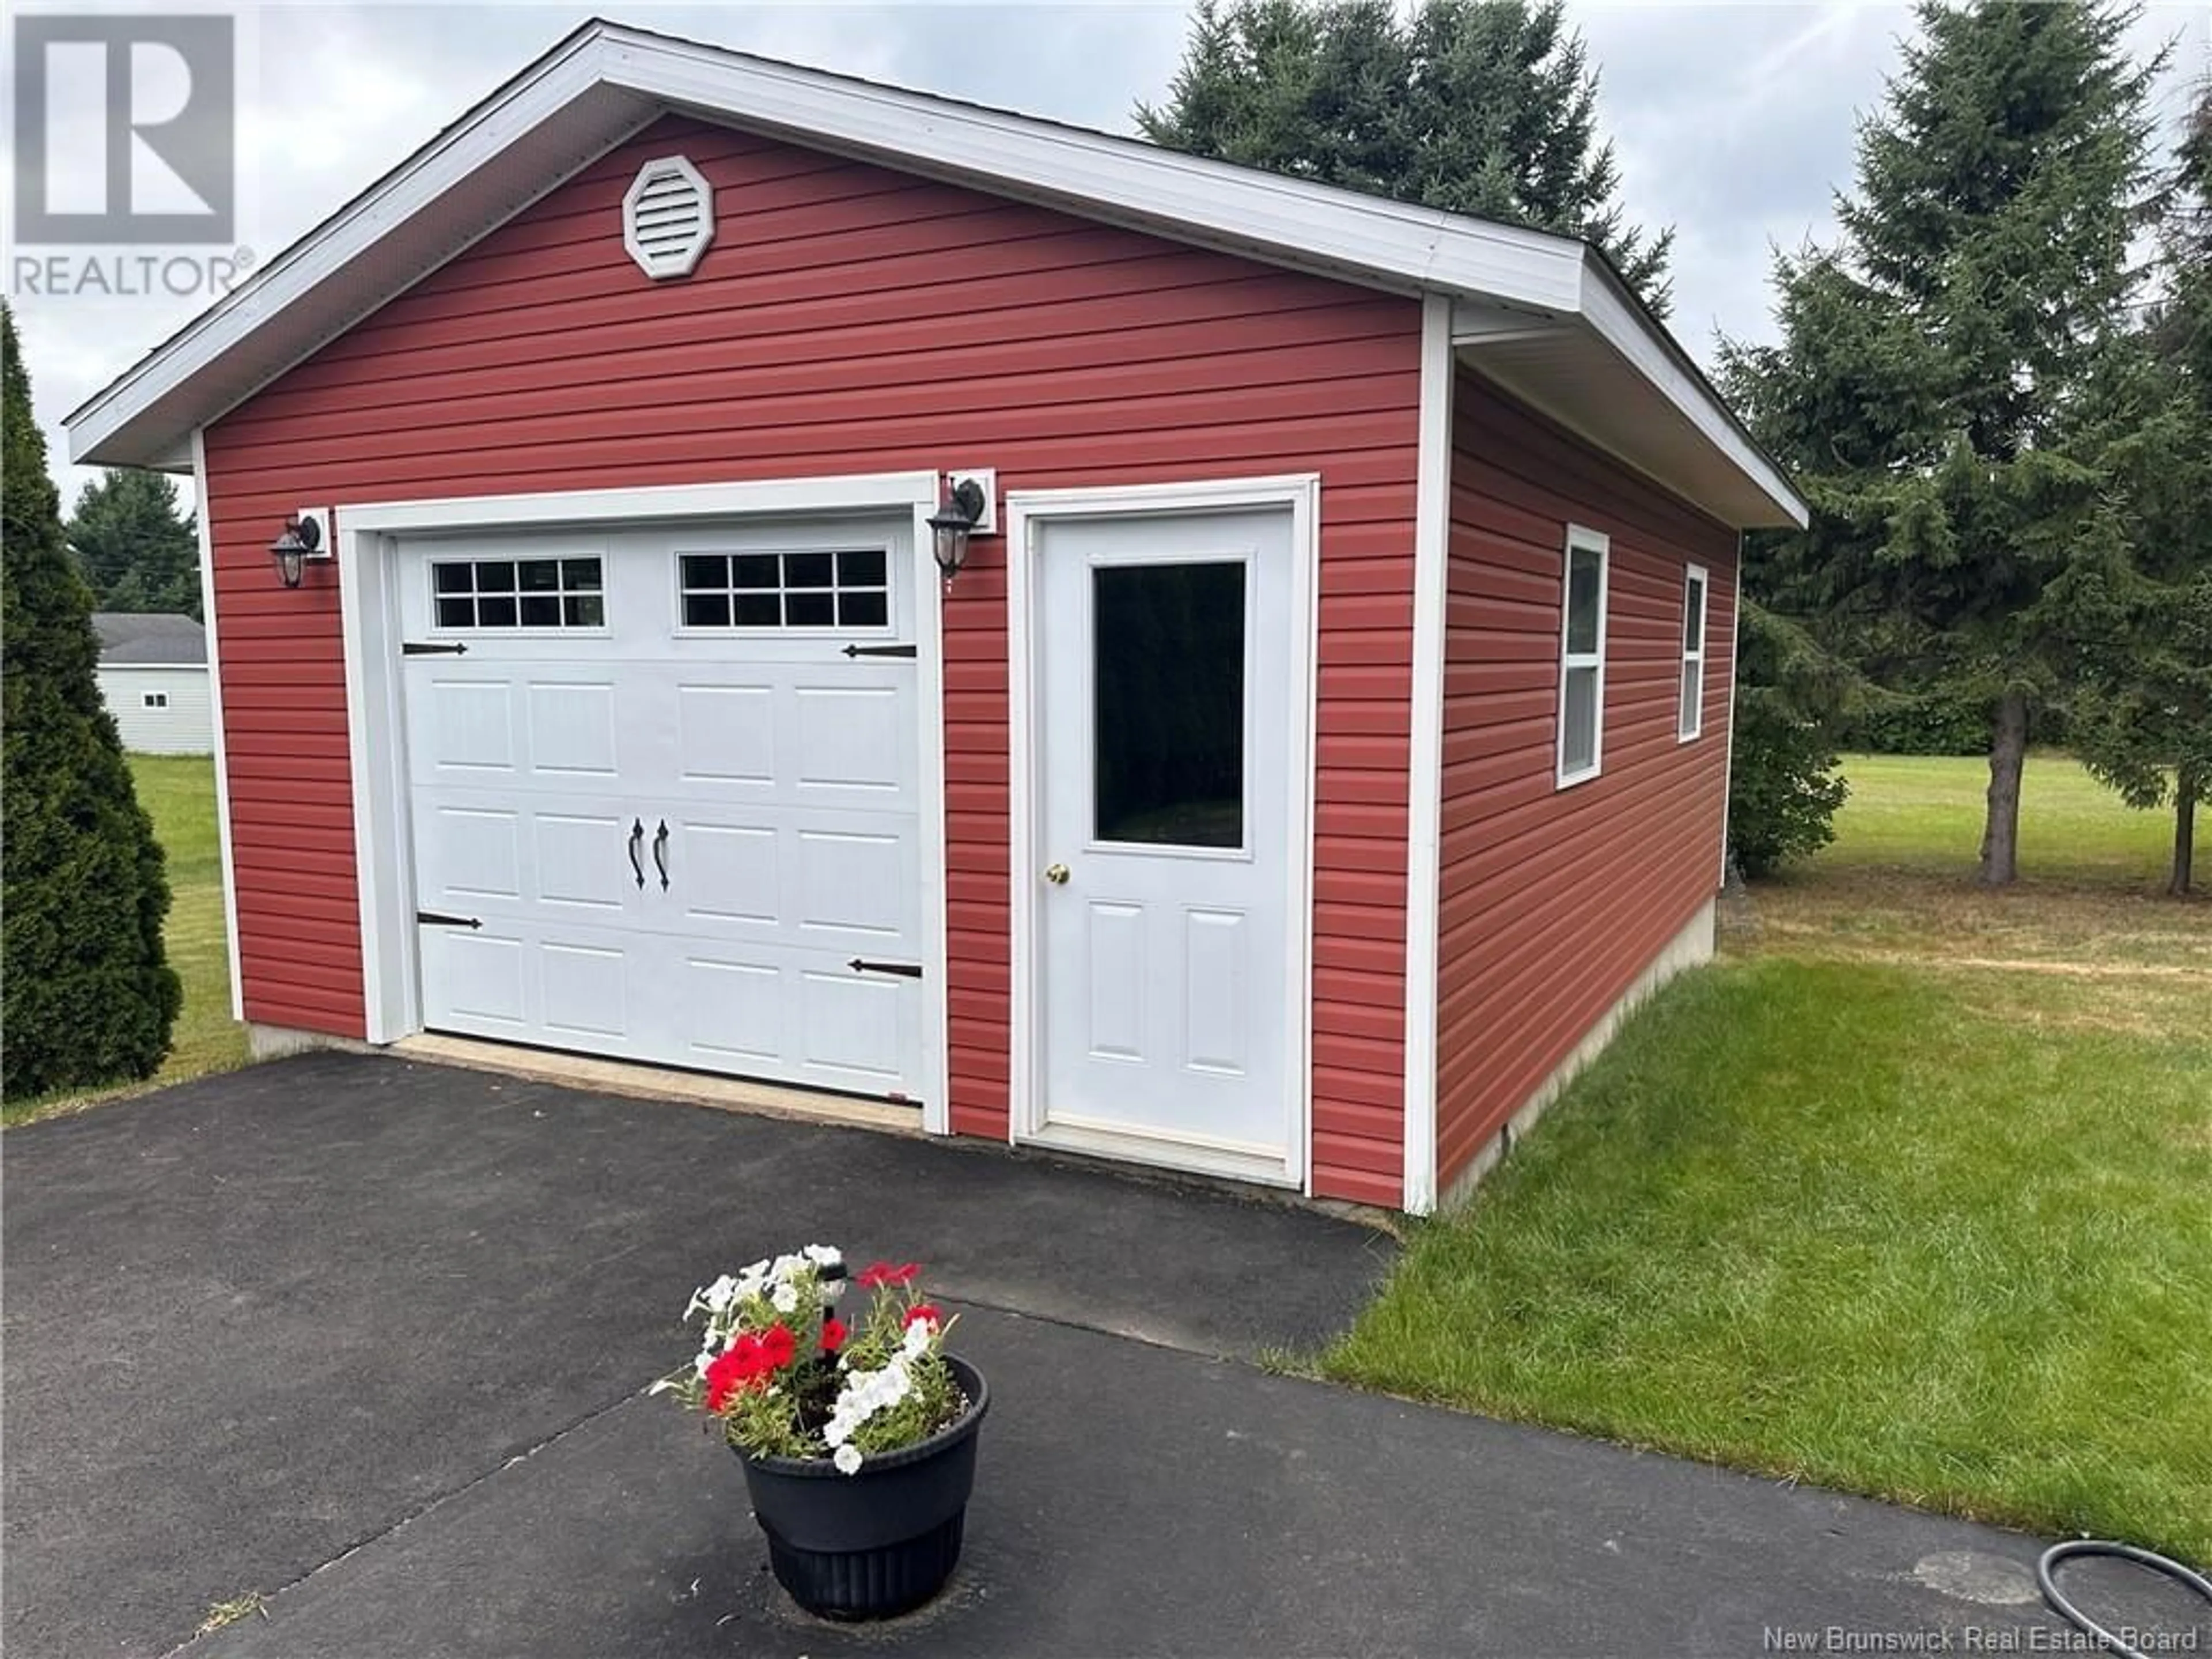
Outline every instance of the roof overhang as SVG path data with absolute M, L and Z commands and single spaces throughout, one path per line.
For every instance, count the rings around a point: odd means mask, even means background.
M 71 459 L 82 463 L 175 468 L 189 464 L 190 436 L 652 120 L 674 111 L 1207 246 L 1406 294 L 1444 293 L 1480 309 L 1528 315 L 1548 331 L 1549 341 L 1468 337 L 1464 357 L 1522 398 L 1717 518 L 1741 527 L 1804 523 L 1805 506 L 1665 331 L 1582 242 L 1198 158 L 1125 138 L 768 60 L 596 21 L 575 32 L 68 417 Z M 1543 372 L 1548 352 L 1577 371 L 1557 384 Z

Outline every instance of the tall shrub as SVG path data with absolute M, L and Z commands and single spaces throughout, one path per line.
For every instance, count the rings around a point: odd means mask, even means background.
M 161 850 L 137 801 L 114 722 L 104 709 L 94 676 L 98 649 L 89 621 L 90 596 L 68 552 L 12 314 L 0 305 L 0 359 L 4 359 L 4 453 L 0 455 L 0 863 L 5 866 L 0 913 L 0 1042 L 4 1042 L 4 1094 L 9 1099 L 145 1078 L 161 1063 L 181 1000 L 180 981 L 166 963 L 161 927 L 170 901 Z

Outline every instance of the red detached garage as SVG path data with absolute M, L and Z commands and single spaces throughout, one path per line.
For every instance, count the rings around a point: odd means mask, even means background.
M 430 1033 L 756 1080 L 788 1103 L 867 1097 L 921 1126 L 1426 1211 L 1468 1179 L 1653 983 L 1709 952 L 1724 825 L 1738 531 L 1803 521 L 1804 506 L 1662 330 L 1581 243 L 1185 157 L 1132 142 L 594 22 L 574 35 L 70 417 L 76 460 L 192 471 L 199 485 L 237 1012 L 264 1045 L 332 1039 L 410 1046 Z

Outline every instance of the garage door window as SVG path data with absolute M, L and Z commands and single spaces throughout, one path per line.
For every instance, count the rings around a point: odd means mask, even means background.
M 436 625 L 441 629 L 597 629 L 605 626 L 602 562 L 599 557 L 436 561 L 431 565 Z
M 680 555 L 679 569 L 683 622 L 687 628 L 759 630 L 804 629 L 884 629 L 890 624 L 888 554 L 879 549 Z

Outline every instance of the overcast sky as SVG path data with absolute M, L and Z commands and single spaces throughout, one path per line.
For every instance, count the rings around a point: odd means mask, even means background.
M 1710 362 L 1717 328 L 1741 337 L 1769 335 L 1768 248 L 1832 234 L 1832 189 L 1850 184 L 1856 115 L 1875 106 L 1911 17 L 1903 6 L 1569 3 L 1603 77 L 1600 113 L 1622 161 L 1623 198 L 1635 220 L 1676 228 L 1674 328 L 1692 353 Z M 264 259 L 321 220 L 590 14 L 586 5 L 277 4 L 249 9 L 252 61 L 242 92 L 241 137 L 249 212 L 240 238 Z M 1130 131 L 1133 104 L 1163 97 L 1186 38 L 1182 3 L 975 7 L 924 5 L 654 5 L 604 0 L 603 15 L 702 40 L 1117 131 Z M 65 505 L 91 473 L 66 466 L 60 418 L 182 324 L 199 307 L 192 302 L 16 295 L 14 302 Z M 2131 43 L 2142 56 L 2174 40 L 2173 66 L 2160 87 L 2160 114 L 2171 130 L 2191 83 L 2212 72 L 2212 8 L 2199 0 L 2148 5 Z M 38 9 L 94 9 L 81 2 Z

